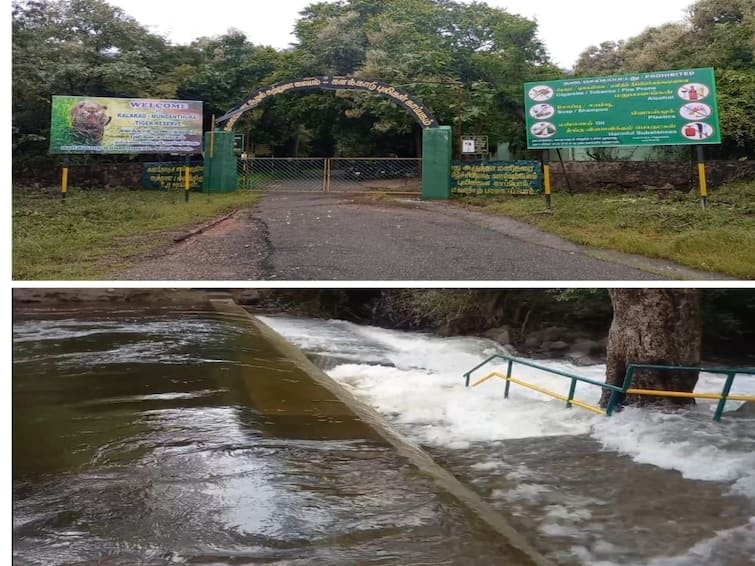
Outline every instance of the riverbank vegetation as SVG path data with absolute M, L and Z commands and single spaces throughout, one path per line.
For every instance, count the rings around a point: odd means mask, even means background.
M 191 193 L 189 202 L 185 202 L 184 191 L 137 191 L 119 189 L 74 191 L 64 202 L 58 189 L 13 187 L 13 278 L 17 280 L 79 280 L 112 278 L 128 259 L 172 243 L 175 236 L 232 210 L 252 206 L 259 196 L 245 191 L 231 193 Z
M 719 273 L 742 279 L 755 279 L 755 181 L 739 181 L 712 191 L 706 211 L 702 209 L 699 195 L 694 192 L 686 193 L 677 192 L 661 196 L 647 192 L 632 192 L 558 194 L 553 197 L 553 208 L 546 209 L 544 199 L 487 196 L 458 198 L 458 203 L 515 218 L 580 244 L 617 250 L 672 261 L 692 268 Z
M 255 309 L 308 316 L 341 319 L 388 328 L 425 331 L 447 336 L 466 335 L 488 336 L 503 344 L 509 344 L 520 354 L 556 357 L 567 352 L 542 347 L 545 341 L 559 342 L 562 336 L 598 342 L 604 350 L 591 353 L 599 359 L 605 352 L 606 340 L 613 313 L 610 297 L 606 289 L 324 289 L 314 290 L 300 289 L 296 290 L 271 290 L 253 293 Z M 705 361 L 732 360 L 752 364 L 754 360 L 751 344 L 755 342 L 755 293 L 749 289 L 700 289 L 703 324 L 702 351 Z

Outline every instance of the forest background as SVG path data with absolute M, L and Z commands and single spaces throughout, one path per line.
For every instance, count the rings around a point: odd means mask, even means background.
M 755 144 L 755 0 L 698 0 L 690 5 L 686 20 L 650 28 L 633 38 L 607 38 L 602 44 L 586 48 L 571 71 L 554 66 L 540 36 L 536 22 L 480 2 L 464 3 L 451 0 L 344 0 L 332 3 L 313 3 L 303 11 L 295 27 L 296 44 L 283 51 L 260 45 L 233 28 L 221 36 L 198 38 L 189 45 L 174 45 L 104 0 L 14 0 L 13 7 L 12 53 L 12 126 L 14 179 L 56 163 L 48 154 L 51 98 L 54 94 L 108 97 L 155 97 L 204 101 L 205 129 L 210 129 L 212 115 L 220 116 L 258 88 L 292 78 L 333 74 L 376 78 L 408 89 L 434 111 L 439 122 L 471 134 L 488 134 L 491 147 L 506 141 L 515 155 L 526 157 L 522 83 L 530 81 L 684 68 L 714 67 L 718 86 L 723 145 L 711 149 L 710 157 L 722 159 L 752 158 Z M 354 92 L 305 93 L 283 95 L 246 114 L 238 129 L 283 156 L 416 156 L 421 132 L 409 115 L 382 98 Z M 689 149 L 657 148 L 658 159 L 688 159 Z M 119 161 L 141 159 L 137 156 L 96 156 L 97 160 Z M 91 156 L 76 156 L 79 161 L 91 160 Z

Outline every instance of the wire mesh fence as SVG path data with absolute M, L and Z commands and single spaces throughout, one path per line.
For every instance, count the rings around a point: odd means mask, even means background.
M 247 160 L 238 160 L 239 188 L 278 191 L 324 191 L 326 186 L 326 159 L 322 158 L 256 158 Z
M 328 181 L 327 190 L 334 192 L 341 191 L 358 191 L 421 192 L 422 168 L 421 159 L 405 158 L 331 158 L 328 164 Z
M 422 159 L 403 158 L 255 158 L 238 162 L 239 182 L 240 188 L 274 191 L 305 191 L 360 192 L 370 191 L 420 193 L 422 178 Z

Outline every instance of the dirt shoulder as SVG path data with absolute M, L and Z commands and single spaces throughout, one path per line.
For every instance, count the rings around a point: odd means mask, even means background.
M 112 277 L 115 280 L 170 281 L 259 281 L 265 279 L 266 263 L 270 250 L 265 224 L 253 218 L 251 209 L 241 209 L 232 214 L 223 216 L 209 226 L 190 230 L 175 238 L 176 242 L 170 246 L 158 249 L 132 262 L 130 267 Z

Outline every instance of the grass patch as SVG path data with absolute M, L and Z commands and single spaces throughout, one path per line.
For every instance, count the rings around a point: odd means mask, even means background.
M 698 193 L 675 193 L 665 199 L 649 192 L 635 193 L 611 193 L 553 194 L 553 208 L 547 211 L 543 197 L 484 196 L 458 197 L 458 202 L 517 219 L 559 235 L 576 243 L 668 260 L 693 268 L 720 273 L 743 279 L 755 279 L 755 181 L 732 183 L 711 192 L 708 209 L 702 210 Z
M 237 208 L 251 207 L 259 198 L 259 194 L 243 191 L 228 193 L 191 193 L 188 204 L 182 191 L 138 191 L 119 189 L 77 191 L 69 195 L 66 201 L 61 201 L 59 189 L 45 188 L 13 187 L 13 279 L 18 280 L 94 280 L 110 278 L 127 265 L 129 259 L 172 242 L 175 234 Z

